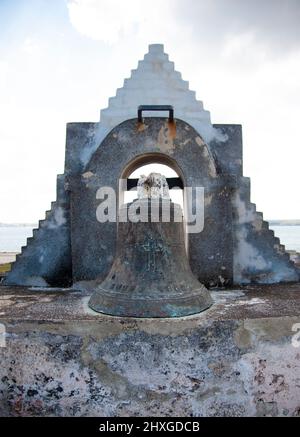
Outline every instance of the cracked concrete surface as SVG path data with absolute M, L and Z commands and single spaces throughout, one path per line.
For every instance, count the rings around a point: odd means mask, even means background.
M 86 306 L 90 295 L 73 290 L 0 287 L 0 321 L 6 328 L 6 347 L 0 348 L 1 363 L 0 374 L 0 416 L 240 416 L 300 416 L 300 349 L 292 345 L 293 325 L 300 322 L 300 284 L 278 285 L 272 286 L 252 286 L 229 290 L 216 290 L 212 292 L 215 302 L 212 308 L 202 314 L 176 319 L 140 319 L 112 317 L 95 313 Z

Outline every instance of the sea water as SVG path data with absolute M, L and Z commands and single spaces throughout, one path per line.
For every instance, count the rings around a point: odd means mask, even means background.
M 21 247 L 26 245 L 28 237 L 32 237 L 32 231 L 35 226 L 0 226 L 0 252 L 21 252 Z
M 21 247 L 26 245 L 27 237 L 31 237 L 32 235 L 33 226 L 0 226 L 0 252 L 21 252 Z M 280 238 L 281 243 L 285 245 L 287 250 L 295 250 L 300 252 L 300 226 L 270 226 L 271 229 L 274 230 L 275 236 Z

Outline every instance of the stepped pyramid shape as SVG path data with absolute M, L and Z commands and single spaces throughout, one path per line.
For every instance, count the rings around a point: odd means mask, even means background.
M 169 57 L 164 51 L 163 45 L 159 44 L 149 45 L 149 52 L 145 55 L 143 60 L 139 61 L 137 69 L 131 71 L 131 78 L 125 79 L 123 87 L 118 89 L 115 97 L 109 98 L 109 106 L 101 111 L 101 124 L 109 130 L 125 120 L 136 117 L 136 108 L 142 102 L 146 105 L 173 105 L 176 110 L 176 117 L 185 120 L 201 133 L 205 141 L 209 141 L 216 137 L 222 138 L 222 135 L 212 126 L 210 118 L 210 113 L 203 108 L 203 103 L 196 99 L 196 92 L 189 89 L 189 82 L 182 79 L 181 73 L 175 70 L 174 62 L 169 61 Z M 165 116 L 165 113 L 151 113 L 148 115 L 157 116 Z
M 250 199 L 250 179 L 243 175 L 242 129 L 238 124 L 212 124 L 209 113 L 177 71 L 160 44 L 149 45 L 149 51 L 117 92 L 115 97 L 110 98 L 108 108 L 102 110 L 100 122 L 82 123 L 68 123 L 66 136 L 65 172 L 57 177 L 57 198 L 25 246 L 3 282 L 8 285 L 64 286 L 106 277 L 115 256 L 116 223 L 99 223 L 96 219 L 97 198 L 96 194 L 99 187 L 108 186 L 118 190 L 118 181 L 130 164 L 141 160 L 141 165 L 147 162 L 163 162 L 180 170 L 182 179 L 192 186 L 203 186 L 205 191 L 205 213 L 204 228 L 202 232 L 188 235 L 189 259 L 193 274 L 207 286 L 236 284 L 290 282 L 300 280 L 299 270 L 291 260 L 286 250 Z M 137 128 L 137 109 L 139 105 L 173 105 L 175 113 L 175 126 L 167 122 L 166 113 L 148 113 L 142 129 Z

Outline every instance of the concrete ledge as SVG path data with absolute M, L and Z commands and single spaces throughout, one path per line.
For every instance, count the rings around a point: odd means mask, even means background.
M 179 416 L 300 416 L 300 343 L 295 324 L 300 323 L 300 283 L 288 285 L 254 286 L 232 290 L 212 292 L 215 302 L 212 308 L 198 315 L 176 319 L 131 319 L 100 315 L 87 308 L 89 296 L 72 290 L 0 287 L 0 322 L 6 329 L 5 346 L 2 337 L 0 379 L 0 416 L 11 416 L 102 416 Z

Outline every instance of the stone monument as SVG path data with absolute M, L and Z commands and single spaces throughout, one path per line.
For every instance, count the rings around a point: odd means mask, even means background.
M 57 198 L 18 257 L 0 290 L 0 416 L 151 416 L 189 416 L 300 416 L 299 356 L 300 284 L 299 271 L 250 199 L 250 180 L 243 175 L 242 131 L 240 125 L 212 124 L 208 113 L 163 51 L 163 45 L 151 45 L 147 54 L 101 114 L 101 121 L 93 123 L 71 123 L 67 125 L 65 172 L 57 177 Z M 169 179 L 154 173 L 134 180 L 132 173 L 147 163 L 162 163 L 172 168 L 179 177 Z M 159 219 L 150 223 L 124 219 L 129 213 L 149 217 L 149 202 Z M 176 186 L 183 191 L 183 208 L 176 206 L 168 196 Z M 160 217 L 161 205 L 169 205 L 172 219 L 164 223 Z M 124 192 L 137 188 L 138 199 L 126 205 Z M 190 219 L 199 202 L 203 207 L 194 223 Z M 176 214 L 185 217 L 184 223 L 175 220 Z M 143 318 L 150 315 L 183 317 Z M 140 318 L 118 317 L 118 315 L 144 316 Z M 156 297 L 164 297 L 159 308 Z
M 108 108 L 101 111 L 101 121 L 93 123 L 71 123 L 67 124 L 66 143 L 65 172 L 57 177 L 57 198 L 21 252 L 4 281 L 8 285 L 68 286 L 79 282 L 106 278 L 114 261 L 116 251 L 117 223 L 99 223 L 96 216 L 99 200 L 96 195 L 100 187 L 109 187 L 116 192 L 116 210 L 121 206 L 124 189 L 120 190 L 120 180 L 127 180 L 133 170 L 146 163 L 164 163 L 176 171 L 183 189 L 203 187 L 205 203 L 202 232 L 187 234 L 188 259 L 193 273 L 198 280 L 207 286 L 258 283 L 292 282 L 299 280 L 299 269 L 291 260 L 289 255 L 250 198 L 250 179 L 243 175 L 242 129 L 240 125 L 211 124 L 209 114 L 181 76 L 164 52 L 162 44 L 149 45 L 149 51 L 114 97 L 110 98 Z M 139 105 L 168 105 L 174 108 L 175 120 L 167 119 L 165 111 L 147 112 L 147 116 L 142 122 L 137 118 L 137 113 Z

